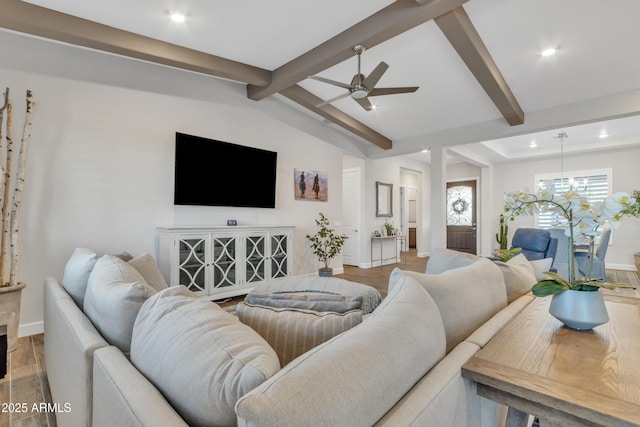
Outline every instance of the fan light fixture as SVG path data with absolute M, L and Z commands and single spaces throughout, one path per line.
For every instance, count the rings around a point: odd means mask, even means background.
M 419 87 L 376 88 L 375 86 L 379 80 L 388 68 L 387 64 L 382 62 L 367 76 L 361 73 L 361 55 L 365 50 L 364 45 L 355 45 L 353 50 L 357 57 L 358 63 L 357 74 L 355 74 L 349 84 L 344 83 L 317 76 L 310 76 L 310 78 L 326 83 L 346 89 L 346 92 L 333 98 L 316 105 L 316 107 L 321 107 L 343 98 L 350 97 L 354 100 L 368 112 L 375 109 L 368 97 L 415 92 Z

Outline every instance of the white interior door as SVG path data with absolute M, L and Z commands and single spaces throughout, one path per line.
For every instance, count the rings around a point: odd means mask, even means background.
M 360 260 L 360 237 L 361 199 L 361 188 L 360 168 L 354 168 L 343 170 L 343 205 L 342 220 L 343 228 L 342 233 L 349 236 L 343 247 L 343 264 L 355 266 L 359 266 Z

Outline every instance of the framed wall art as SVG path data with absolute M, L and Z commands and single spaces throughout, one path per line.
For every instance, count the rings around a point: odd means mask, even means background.
M 328 201 L 328 181 L 326 172 L 294 168 L 294 194 L 295 200 L 322 201 Z

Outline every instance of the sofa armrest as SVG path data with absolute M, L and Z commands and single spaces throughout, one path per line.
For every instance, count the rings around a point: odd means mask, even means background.
M 93 427 L 112 427 L 156 426 L 171 427 L 176 426 L 187 427 L 186 423 L 171 406 L 157 389 L 144 377 L 116 347 L 111 346 L 97 350 L 94 355 L 94 367 L 93 378 L 94 392 Z
M 58 281 L 52 278 L 46 278 L 44 285 L 44 346 L 46 370 L 53 401 L 62 405 L 71 405 L 71 412 L 60 412 L 56 414 L 59 425 L 76 425 L 91 426 L 93 353 L 97 349 L 108 345 L 89 320 L 77 306 Z

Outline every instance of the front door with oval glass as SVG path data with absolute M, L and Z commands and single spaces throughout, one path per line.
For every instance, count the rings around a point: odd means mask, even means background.
M 476 254 L 477 250 L 476 233 L 476 181 L 447 182 L 447 248 L 468 253 Z

